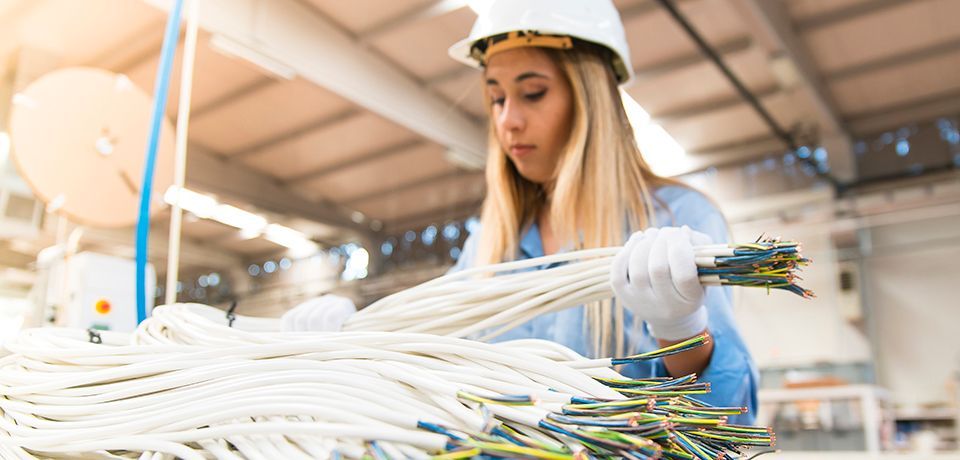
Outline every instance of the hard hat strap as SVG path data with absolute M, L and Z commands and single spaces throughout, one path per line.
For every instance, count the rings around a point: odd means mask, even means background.
M 494 35 L 478 41 L 472 47 L 471 54 L 482 65 L 486 65 L 489 59 L 495 54 L 507 50 L 524 47 L 537 47 L 559 49 L 571 49 L 573 45 L 572 37 L 557 35 L 542 35 L 534 31 L 512 31 L 506 33 Z

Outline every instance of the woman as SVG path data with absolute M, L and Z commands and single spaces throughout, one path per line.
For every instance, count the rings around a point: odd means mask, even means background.
M 470 235 L 454 271 L 480 264 L 537 257 L 566 250 L 624 245 L 614 262 L 611 274 L 617 301 L 569 309 L 537 318 L 502 335 L 497 340 L 537 338 L 555 341 L 588 356 L 624 355 L 659 348 L 705 332 L 712 336 L 709 346 L 640 365 L 627 366 L 621 372 L 632 377 L 697 375 L 712 384 L 712 393 L 701 398 L 714 405 L 747 407 L 750 412 L 734 421 L 751 423 L 756 405 L 757 372 L 733 322 L 729 288 L 700 286 L 692 246 L 727 240 L 726 224 L 716 207 L 705 196 L 674 181 L 656 176 L 642 159 L 621 101 L 618 86 L 633 77 L 626 42 L 618 13 L 610 0 L 500 0 L 490 2 L 480 15 L 469 37 L 450 48 L 452 57 L 483 69 L 484 92 L 489 114 L 489 152 L 486 172 L 487 190 L 479 229 Z M 343 321 L 334 311 L 351 312 L 341 299 L 323 318 L 337 317 L 335 327 Z M 290 329 L 299 329 L 292 317 Z

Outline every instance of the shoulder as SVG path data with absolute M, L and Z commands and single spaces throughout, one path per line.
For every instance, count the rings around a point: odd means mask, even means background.
M 664 185 L 655 189 L 654 194 L 655 198 L 654 203 L 656 210 L 657 226 L 680 226 L 687 225 L 693 229 L 707 234 L 717 243 L 728 241 L 729 237 L 727 223 L 716 203 L 701 192 L 695 189 L 680 185 Z
M 673 211 L 689 209 L 695 209 L 698 211 L 709 211 L 720 212 L 716 204 L 700 191 L 693 188 L 681 185 L 665 185 L 657 187 L 654 191 L 654 196 L 661 202 L 656 205 L 665 205 Z

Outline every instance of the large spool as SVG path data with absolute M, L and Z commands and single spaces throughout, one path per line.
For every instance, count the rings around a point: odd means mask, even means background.
M 37 196 L 51 208 L 78 224 L 94 227 L 125 227 L 136 223 L 152 103 L 150 96 L 125 76 L 97 68 L 74 67 L 54 71 L 45 75 L 14 96 L 10 125 L 12 146 L 11 157 L 21 175 Z M 154 215 L 163 208 L 162 195 L 173 182 L 174 137 L 170 120 L 164 120 L 160 136 L 150 213 Z

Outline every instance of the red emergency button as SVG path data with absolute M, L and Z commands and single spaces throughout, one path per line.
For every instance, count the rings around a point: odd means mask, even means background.
M 101 299 L 96 302 L 95 306 L 95 310 L 100 314 L 105 315 L 109 313 L 111 308 L 110 302 L 104 299 Z

